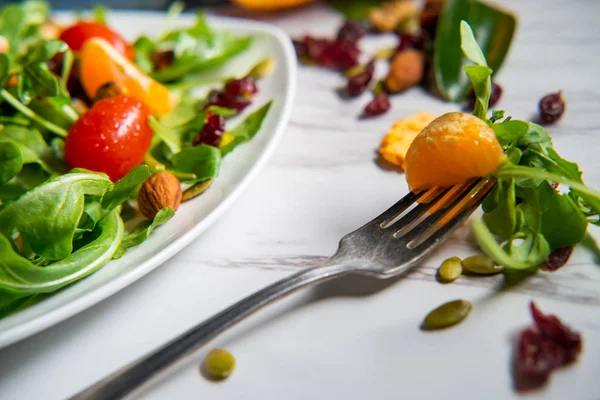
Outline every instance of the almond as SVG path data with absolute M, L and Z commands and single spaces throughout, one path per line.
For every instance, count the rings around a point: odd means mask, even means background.
M 392 61 L 388 75 L 385 80 L 386 87 L 390 93 L 398 93 L 418 84 L 422 80 L 424 72 L 424 55 L 419 51 L 411 49 L 398 53 Z
M 148 219 L 153 219 L 160 210 L 165 207 L 170 207 L 174 210 L 177 210 L 180 204 L 182 196 L 181 184 L 175 176 L 167 172 L 160 172 L 153 175 L 143 183 L 138 194 L 138 206 L 141 213 Z

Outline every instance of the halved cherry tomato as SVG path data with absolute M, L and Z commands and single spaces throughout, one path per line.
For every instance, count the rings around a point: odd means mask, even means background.
M 75 24 L 65 30 L 61 33 L 60 37 L 73 51 L 78 52 L 83 46 L 86 41 L 92 38 L 101 38 L 110 43 L 115 50 L 130 60 L 134 60 L 135 54 L 133 47 L 120 35 L 105 25 L 94 22 L 87 21 L 83 21 Z
M 149 108 L 140 100 L 126 96 L 118 96 L 99 101 L 72 126 L 67 137 L 65 145 L 65 158 L 67 165 L 71 168 L 84 168 L 94 171 L 106 173 L 112 181 L 117 181 L 123 177 L 136 166 L 142 163 L 151 143 L 153 132 L 148 123 L 150 112 Z

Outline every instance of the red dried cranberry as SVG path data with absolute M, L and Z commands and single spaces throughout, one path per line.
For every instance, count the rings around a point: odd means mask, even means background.
M 390 109 L 391 105 L 389 100 L 389 96 L 385 93 L 380 93 L 370 102 L 366 106 L 363 113 L 365 117 L 371 117 L 380 115 L 386 112 Z
M 557 182 L 553 182 L 555 181 L 551 182 L 551 184 L 552 188 L 557 189 L 559 185 L 559 183 Z
M 399 41 L 396 50 L 397 53 L 406 50 L 411 49 L 420 50 L 424 50 L 426 46 L 428 40 L 425 32 L 422 32 L 418 34 L 413 34 L 399 33 L 398 36 Z
M 346 70 L 358 64 L 358 60 L 360 55 L 360 51 L 355 41 L 343 39 L 335 40 L 316 38 L 309 36 L 305 36 L 302 41 L 296 41 L 295 46 L 298 57 L 306 61 L 310 61 L 324 67 L 340 70 Z
M 574 248 L 571 246 L 567 246 L 565 247 L 559 248 L 552 251 L 545 263 L 544 270 L 553 272 L 557 270 L 566 264 L 572 254 Z
M 546 340 L 536 328 L 530 327 L 521 333 L 519 347 L 519 362 L 518 364 L 519 372 L 529 377 L 539 378 L 546 380 L 552 371 L 554 369 L 561 365 L 563 359 L 563 355 L 560 347 L 551 341 Z
M 233 97 L 227 96 L 213 89 L 208 95 L 207 100 L 205 104 L 204 109 L 206 109 L 210 106 L 217 106 L 231 109 L 235 110 L 239 112 L 243 111 L 251 102 L 247 99 L 241 96 Z
M 534 302 L 530 302 L 530 309 L 534 320 L 539 330 L 543 336 L 559 344 L 566 352 L 565 363 L 569 363 L 575 359 L 581 350 L 581 335 L 578 333 L 573 331 L 562 323 L 556 316 L 543 314 L 536 306 Z
M 234 97 L 239 96 L 248 97 L 258 92 L 254 79 L 248 76 L 240 79 L 233 79 L 227 82 L 223 90 L 224 95 L 230 97 Z
M 551 124 L 555 122 L 561 118 L 564 113 L 566 108 L 566 104 L 562 96 L 562 92 L 559 92 L 547 95 L 542 98 L 539 103 L 539 109 L 540 115 L 542 122 L 547 124 Z
M 346 21 L 340 28 L 337 35 L 337 40 L 344 40 L 357 41 L 365 35 L 367 30 L 364 24 L 360 22 L 356 21 Z
M 220 139 L 222 135 L 225 131 L 225 119 L 219 115 L 213 114 L 209 112 L 207 116 L 205 124 L 201 131 L 199 132 L 193 140 L 193 144 L 196 146 L 202 144 L 214 146 L 218 146 Z
M 492 81 L 492 85 L 490 97 L 488 105 L 490 109 L 495 106 L 498 102 L 502 96 L 503 92 L 502 87 L 498 84 Z M 471 110 L 474 109 L 476 98 L 475 94 L 472 90 L 469 95 L 469 106 Z
M 372 60 L 365 66 L 365 70 L 353 76 L 348 79 L 347 86 L 346 90 L 348 95 L 353 97 L 362 94 L 366 89 L 368 85 L 372 79 L 374 71 L 374 61 Z
M 547 380 L 552 370 L 576 360 L 582 349 L 581 335 L 566 327 L 555 315 L 544 315 L 532 301 L 529 308 L 536 324 L 522 332 L 519 339 L 517 363 L 517 382 L 523 381 L 523 377 L 535 378 L 539 384 Z

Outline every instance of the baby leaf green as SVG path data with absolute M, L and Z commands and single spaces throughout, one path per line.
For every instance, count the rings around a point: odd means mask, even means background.
M 190 180 L 185 180 L 186 183 L 192 183 L 201 182 L 215 177 L 218 175 L 221 158 L 221 153 L 218 148 L 206 145 L 199 145 L 201 146 L 188 147 L 173 156 L 171 161 L 176 171 L 181 172 L 194 174 L 197 178 Z
M 52 179 L 47 182 L 28 191 L 15 201 L 4 205 L 0 209 L 0 232 L 8 237 L 18 231 L 35 253 L 50 260 L 60 260 L 71 254 L 73 249 L 73 238 L 84 208 L 84 196 L 88 195 L 97 196 L 103 195 L 112 185 L 109 179 L 99 174 L 83 173 L 69 173 Z
M 149 236 L 155 228 L 166 223 L 173 217 L 175 213 L 173 209 L 169 207 L 165 207 L 158 212 L 152 221 L 146 220 L 138 224 L 130 233 L 126 234 L 118 250 L 115 254 L 113 258 L 120 258 L 129 248 L 137 246 L 147 240 Z
M 17 143 L 10 141 L 3 142 L 0 142 L 0 187 L 9 181 L 19 173 L 22 167 L 22 158 L 20 149 Z
M 253 138 L 259 130 L 272 104 L 272 100 L 254 112 L 246 117 L 247 118 L 228 133 L 233 137 L 231 141 L 220 148 L 223 156 L 224 156 L 233 150 L 236 146 Z

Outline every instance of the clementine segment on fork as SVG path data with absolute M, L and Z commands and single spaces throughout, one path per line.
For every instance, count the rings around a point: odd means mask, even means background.
M 81 83 L 89 97 L 93 99 L 100 86 L 113 81 L 122 94 L 136 98 L 144 103 L 151 109 L 152 113 L 160 116 L 168 113 L 174 108 L 178 100 L 168 89 L 145 74 L 135 65 L 114 49 L 109 42 L 99 38 L 94 38 L 86 41 L 81 51 L 80 59 Z
M 451 112 L 443 115 L 436 119 L 420 132 L 411 144 L 406 155 L 405 164 L 406 179 L 411 190 L 418 190 L 437 186 L 446 187 L 465 182 L 472 178 L 487 176 L 496 170 L 504 160 L 503 150 L 496 138 L 494 131 L 482 120 L 472 115 L 459 112 Z

